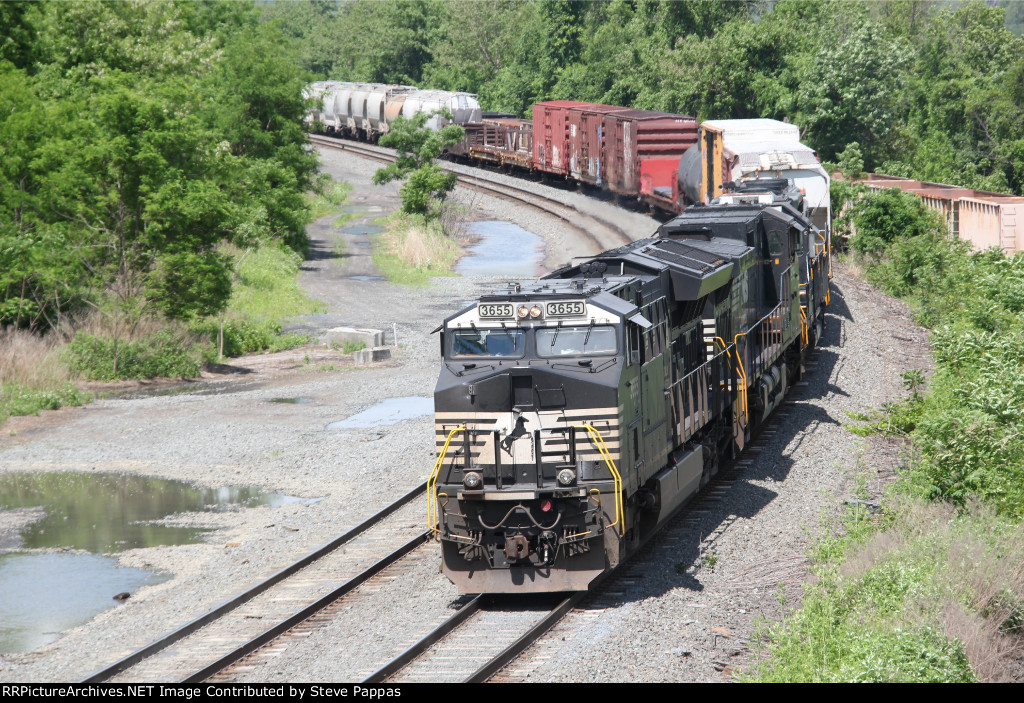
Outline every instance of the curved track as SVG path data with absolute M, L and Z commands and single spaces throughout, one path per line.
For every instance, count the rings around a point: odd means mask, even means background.
M 517 202 L 559 219 L 567 226 L 594 242 L 600 250 L 612 249 L 628 243 L 633 240 L 621 227 L 604 219 L 580 210 L 557 191 L 549 195 L 540 192 L 537 184 L 516 185 L 508 183 L 509 178 L 483 170 L 441 161 L 441 168 L 456 174 L 460 186 L 487 195 Z M 396 158 L 393 150 L 366 144 L 316 135 L 309 135 L 311 143 L 323 147 L 347 152 L 360 157 L 385 163 L 392 163 Z

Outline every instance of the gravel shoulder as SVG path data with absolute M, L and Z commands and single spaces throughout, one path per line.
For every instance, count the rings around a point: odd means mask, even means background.
M 410 288 L 350 276 L 373 274 L 356 243 L 335 244 L 343 235 L 327 217 L 309 228 L 315 246 L 300 281 L 308 294 L 327 303 L 327 313 L 293 320 L 292 329 L 321 330 L 344 324 L 385 329 L 400 342 L 390 363 L 359 367 L 335 350 L 316 347 L 234 360 L 186 392 L 104 400 L 31 418 L 13 418 L 0 430 L 0 472 L 35 471 L 124 472 L 179 479 L 203 486 L 247 485 L 305 498 L 324 497 L 320 502 L 176 516 L 174 523 L 218 527 L 200 544 L 132 550 L 117 554 L 120 565 L 152 569 L 169 577 L 32 653 L 0 655 L 0 681 L 77 681 L 195 617 L 344 531 L 426 478 L 434 452 L 431 416 L 365 430 L 329 430 L 325 427 L 389 398 L 430 397 L 436 380 L 437 338 L 430 333 L 442 319 L 502 280 L 454 277 L 436 279 L 426 288 Z M 899 373 L 927 365 L 926 339 L 901 305 L 879 294 L 838 266 L 825 338 L 804 394 L 721 504 L 692 527 L 671 531 L 645 551 L 625 575 L 620 595 L 600 599 L 604 606 L 570 615 L 558 631 L 516 665 L 513 677 L 534 681 L 715 681 L 746 660 L 755 617 L 779 614 L 778 582 L 793 596 L 808 573 L 803 554 L 826 515 L 849 493 L 854 476 L 888 465 L 882 454 L 893 449 L 861 440 L 841 427 L 850 411 L 864 412 L 900 395 Z M 315 639 L 317 647 L 254 673 L 257 680 L 327 680 L 371 667 L 360 659 L 360 639 L 401 631 L 410 618 L 434 618 L 455 596 L 439 569 L 439 555 L 392 583 L 390 601 L 409 605 L 360 626 L 334 627 Z M 456 191 L 475 219 L 508 219 L 545 238 L 549 269 L 573 256 L 591 254 L 591 244 L 543 216 L 496 198 Z M 345 226 L 364 224 L 398 206 L 398 188 L 370 186 L 373 164 L 332 152 L 322 153 L 323 170 L 354 185 L 350 202 L 364 207 Z M 600 202 L 604 219 L 619 218 L 632 237 L 649 237 L 658 223 Z M 0 536 L 9 536 L 32 515 L 0 515 Z M 718 558 L 714 569 L 700 567 L 710 551 Z M 274 399 L 302 397 L 302 404 L 275 403 Z M 344 668 L 330 665 L 345 657 Z

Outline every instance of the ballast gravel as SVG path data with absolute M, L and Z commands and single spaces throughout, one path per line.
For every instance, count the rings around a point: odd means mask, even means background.
M 31 471 L 123 472 L 184 480 L 204 487 L 249 486 L 320 501 L 172 516 L 170 524 L 216 528 L 199 544 L 129 550 L 114 555 L 122 566 L 146 568 L 169 577 L 31 653 L 0 655 L 0 682 L 77 681 L 176 628 L 340 534 L 425 479 L 434 459 L 432 416 L 363 429 L 335 430 L 326 427 L 391 398 L 431 397 L 437 374 L 438 342 L 431 330 L 482 292 L 503 285 L 503 278 L 440 277 L 424 288 L 407 288 L 376 279 L 367 246 L 340 229 L 371 221 L 399 207 L 398 187 L 374 187 L 368 180 L 378 165 L 333 151 L 321 151 L 323 171 L 354 186 L 349 202 L 360 210 L 340 227 L 327 217 L 309 227 L 314 246 L 300 281 L 309 295 L 326 303 L 326 312 L 290 321 L 289 328 L 317 333 L 345 324 L 386 330 L 392 360 L 360 367 L 339 350 L 321 346 L 233 360 L 184 390 L 166 394 L 139 392 L 7 422 L 0 431 L 0 473 Z M 893 446 L 857 437 L 844 428 L 851 412 L 867 412 L 901 396 L 900 372 L 929 366 L 925 332 L 913 324 L 905 308 L 836 265 L 827 328 L 804 381 L 729 483 L 713 486 L 714 497 L 666 529 L 581 609 L 572 613 L 498 678 L 515 681 L 726 681 L 752 663 L 751 639 L 756 618 L 775 618 L 799 602 L 800 584 L 810 578 L 805 551 L 856 485 L 875 485 L 892 471 Z M 384 664 L 384 642 L 399 642 L 402 633 L 428 629 L 459 597 L 439 571 L 438 552 L 411 563 L 376 596 L 381 607 L 331 623 L 273 657 L 264 657 L 240 677 L 248 681 L 349 681 Z M 472 219 L 509 220 L 545 238 L 549 269 L 570 256 L 593 254 L 590 243 L 547 216 L 500 199 L 456 191 Z M 658 224 L 649 218 L 571 193 L 556 191 L 616 222 L 634 238 L 649 237 Z M 0 538 L 31 518 L 0 515 Z M 0 549 L 17 548 L 9 539 Z

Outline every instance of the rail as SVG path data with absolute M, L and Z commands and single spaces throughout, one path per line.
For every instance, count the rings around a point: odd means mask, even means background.
M 424 482 L 342 535 L 294 562 L 259 583 L 175 630 L 85 678 L 79 683 L 99 683 L 104 682 L 192 635 L 229 614 L 279 583 L 284 581 L 346 544 L 418 497 L 428 485 Z M 363 573 L 343 584 L 342 588 L 350 590 L 367 578 L 408 551 L 414 544 L 410 542 Z

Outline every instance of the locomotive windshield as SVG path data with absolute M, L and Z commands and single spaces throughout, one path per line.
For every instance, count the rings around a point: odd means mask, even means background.
M 458 330 L 453 333 L 452 350 L 452 357 L 522 357 L 525 350 L 525 331 L 521 329 L 509 329 L 482 329 Z
M 537 354 L 541 357 L 552 357 L 585 354 L 589 355 L 614 354 L 617 349 L 615 328 L 607 326 L 587 326 L 581 327 L 541 328 L 536 330 Z

